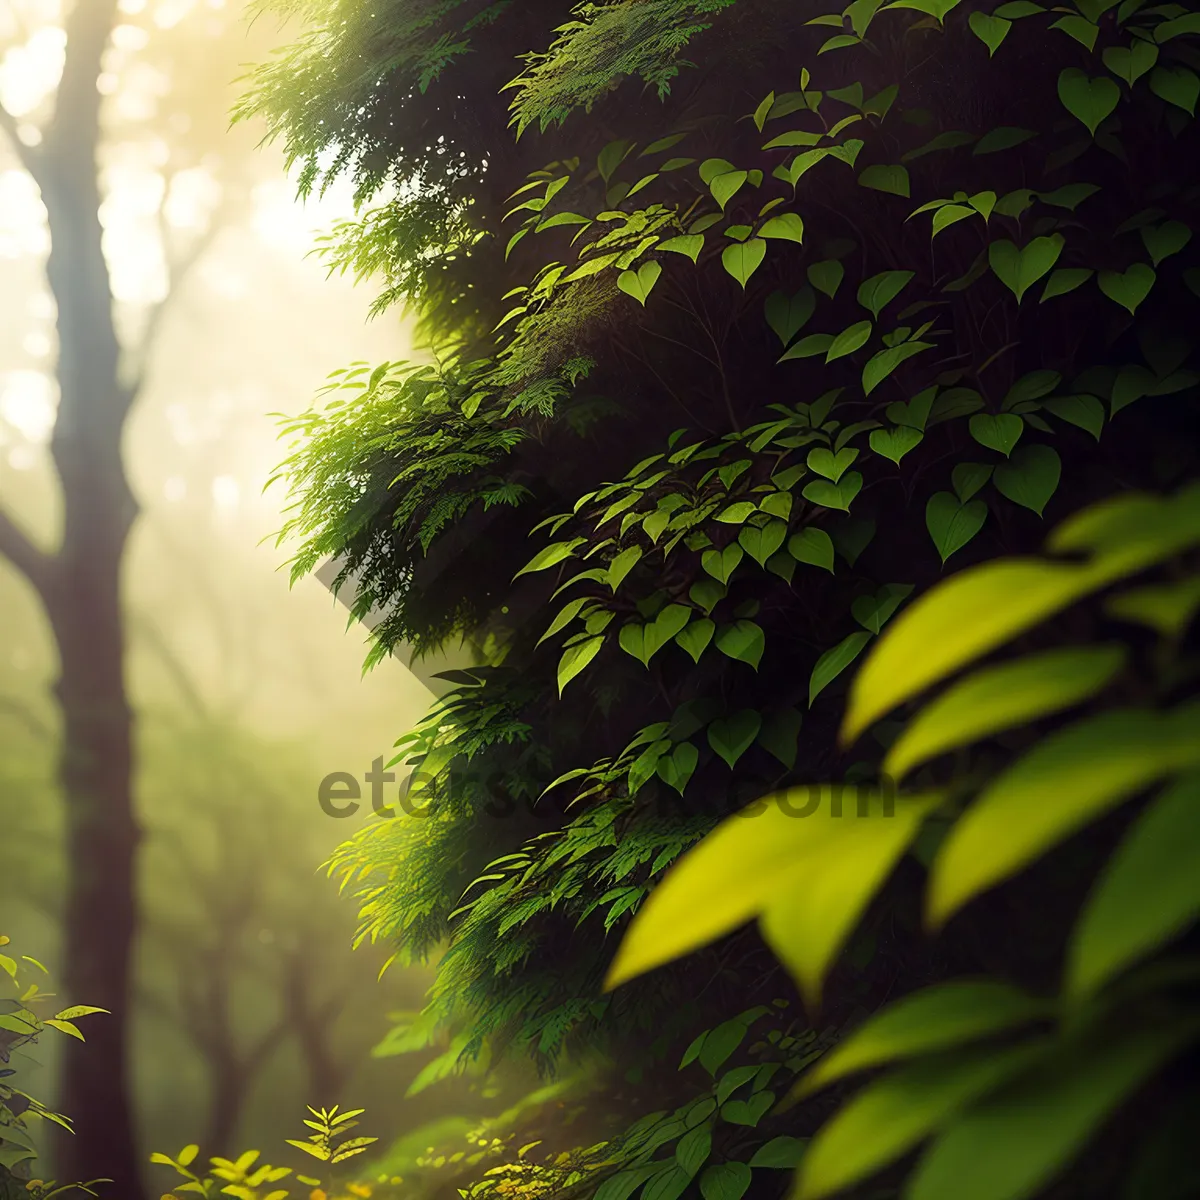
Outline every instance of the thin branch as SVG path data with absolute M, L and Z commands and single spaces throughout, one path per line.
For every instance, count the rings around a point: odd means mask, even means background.
M 49 591 L 55 559 L 38 548 L 24 531 L 20 529 L 4 509 L 0 507 L 0 554 L 16 568 L 45 599 Z

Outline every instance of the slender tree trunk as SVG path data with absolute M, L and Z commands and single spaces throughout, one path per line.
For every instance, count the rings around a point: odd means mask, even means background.
M 122 382 L 120 349 L 114 325 L 109 275 L 103 252 L 97 160 L 100 102 L 96 78 L 116 13 L 116 0 L 78 0 L 66 21 L 66 58 L 53 118 L 46 131 L 35 174 L 47 212 L 51 243 L 46 275 L 57 305 L 59 410 L 50 446 L 62 488 L 64 523 L 60 549 L 53 559 L 42 592 L 59 652 L 58 696 L 64 721 L 59 777 L 66 808 L 69 879 L 65 916 L 63 981 L 71 1002 L 99 1005 L 112 1013 L 88 1029 L 88 1043 L 67 1053 L 59 1104 L 76 1122 L 76 1134 L 60 1141 L 58 1171 L 62 1179 L 110 1178 L 120 1200 L 139 1200 L 142 1192 L 130 1097 L 128 1049 L 130 978 L 137 923 L 135 857 L 139 838 L 131 793 L 132 721 L 125 680 L 125 640 L 121 610 L 121 565 L 137 507 L 126 479 L 120 445 L 134 390 Z

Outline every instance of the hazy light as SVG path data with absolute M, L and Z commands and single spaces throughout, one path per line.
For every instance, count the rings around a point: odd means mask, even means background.
M 36 185 L 23 170 L 0 171 L 0 257 L 17 258 L 27 255 L 43 255 L 49 251 L 49 235 L 46 226 L 46 215 Z
M 240 501 L 240 488 L 236 480 L 231 476 L 223 475 L 212 479 L 212 495 L 214 503 L 219 510 L 231 511 L 237 507 Z
M 22 342 L 22 347 L 26 354 L 34 358 L 45 358 L 49 356 L 53 348 L 51 340 L 44 332 L 34 332 L 25 336 Z
M 187 494 L 187 483 L 181 476 L 173 476 L 164 481 L 163 492 L 164 498 L 171 503 L 176 503 L 185 499 Z
M 17 118 L 34 112 L 57 86 L 61 75 L 65 54 L 66 34 L 61 28 L 46 26 L 36 30 L 25 44 L 9 48 L 0 62 L 0 102 Z
M 29 443 L 42 444 L 47 441 L 53 428 L 57 404 L 56 389 L 49 377 L 40 371 L 28 369 L 6 371 L 0 384 L 0 418 L 21 432 Z

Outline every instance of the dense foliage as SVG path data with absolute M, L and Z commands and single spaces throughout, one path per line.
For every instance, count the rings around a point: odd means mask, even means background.
M 336 553 L 359 588 L 356 611 L 384 610 L 371 660 L 465 634 L 482 652 L 397 755 L 417 772 L 406 802 L 337 851 L 330 868 L 359 897 L 363 938 L 392 942 L 400 956 L 441 953 L 427 1020 L 454 1033 L 440 1070 L 523 1051 L 549 1071 L 579 1051 L 601 1049 L 619 1066 L 610 1091 L 627 1117 L 663 1110 L 599 1162 L 634 1164 L 603 1200 L 675 1200 L 697 1179 L 705 1200 L 734 1200 L 781 1177 L 748 1168 L 778 1138 L 811 1134 L 835 1103 L 824 1093 L 784 1114 L 773 1106 L 807 1055 L 780 1053 L 770 1089 L 735 1014 L 773 1012 L 790 984 L 755 932 L 736 928 L 768 905 L 776 878 L 710 880 L 692 911 L 713 911 L 711 926 L 641 964 L 699 951 L 605 995 L 601 984 L 619 931 L 680 856 L 742 804 L 819 779 L 878 780 L 880 752 L 905 728 L 886 711 L 1025 628 L 1017 623 L 949 658 L 956 634 L 1013 609 L 1048 619 L 1048 644 L 1080 642 L 1075 606 L 1036 608 L 1032 584 L 976 595 L 928 628 L 913 661 L 950 664 L 856 721 L 879 746 L 839 743 L 840 695 L 850 668 L 897 614 L 929 612 L 943 575 L 1042 546 L 1042 524 L 1129 487 L 1172 488 L 1197 474 L 1195 187 L 1183 165 L 1198 157 L 1200 15 L 1180 5 L 1086 0 L 1049 10 L 1029 0 L 856 0 L 843 10 L 759 0 L 618 0 L 605 4 L 313 0 L 296 5 L 306 30 L 255 77 L 243 111 L 264 114 L 310 188 L 350 174 L 363 209 L 328 242 L 330 266 L 383 281 L 380 309 L 402 299 L 419 315 L 433 365 L 360 365 L 331 377 L 326 402 L 286 426 L 298 441 L 282 472 L 293 490 L 297 577 Z M 837 1032 L 898 993 L 960 975 L 989 975 L 1039 996 L 1053 991 L 1082 881 L 1113 845 L 1106 823 L 1075 840 L 1019 901 L 991 893 L 927 941 L 919 919 L 935 797 L 887 822 L 889 852 L 863 863 L 856 907 L 804 889 L 779 920 L 816 931 L 821 957 L 767 932 L 804 988 L 810 1020 Z M 704 1063 L 714 1094 L 672 1067 L 704 1029 L 730 1050 Z M 856 1173 L 806 1185 L 814 1196 L 855 1181 L 940 1127 L 944 1109 Z M 1083 700 L 1121 667 L 1113 652 L 1062 668 Z M 1004 758 L 956 763 L 960 806 Z M 1143 706 L 1154 689 L 1140 642 L 1128 683 Z M 1164 662 L 1181 699 L 1191 684 L 1180 640 Z M 1156 508 L 1119 529 L 1131 545 L 1162 518 Z M 996 1196 L 1033 1195 L 1041 1177 L 1011 1181 Z M 1049 845 L 1032 838 L 1029 852 L 987 880 L 996 883 Z M 927 1097 L 940 1085 L 926 1073 L 910 1088 Z

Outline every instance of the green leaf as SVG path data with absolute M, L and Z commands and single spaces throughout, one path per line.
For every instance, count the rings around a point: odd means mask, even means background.
M 860 655 L 872 636 L 870 632 L 860 631 L 848 636 L 836 646 L 825 652 L 818 660 L 811 674 L 809 684 L 809 703 L 810 707 L 818 695 Z
M 1089 78 L 1084 72 L 1075 68 L 1067 68 L 1061 72 L 1058 82 L 1058 95 L 1065 109 L 1084 124 L 1094 138 L 1098 126 L 1115 110 L 1120 98 L 1120 91 L 1116 83 L 1106 77 Z
M 797 742 L 802 723 L 802 714 L 794 708 L 784 708 L 769 718 L 759 736 L 759 744 L 789 769 L 794 768 L 797 752 Z
M 970 542 L 979 532 L 986 520 L 988 509 L 983 500 L 972 500 L 961 503 L 955 495 L 940 491 L 931 497 L 926 508 L 926 526 L 944 564 L 953 553 Z
M 567 542 L 555 543 L 545 547 L 540 551 L 523 567 L 515 574 L 514 579 L 528 573 L 532 573 L 547 569 L 554 566 L 572 556 L 577 548 L 584 543 L 585 538 L 577 538 Z
M 620 290 L 632 297 L 644 306 L 647 297 L 662 273 L 662 267 L 655 261 L 650 261 L 643 264 L 637 271 L 629 270 L 623 272 L 618 276 L 617 285 Z
M 880 273 L 865 280 L 858 289 L 857 298 L 859 304 L 870 312 L 877 321 L 883 308 L 900 293 L 915 276 L 915 272 L 911 271 L 893 270 Z
M 889 584 L 880 589 L 875 595 L 863 595 L 854 600 L 851 606 L 852 615 L 869 633 L 878 634 L 900 605 L 914 590 L 913 585 L 901 584 Z
M 872 332 L 872 322 L 866 320 L 856 323 L 840 332 L 831 343 L 826 354 L 826 363 L 830 363 L 854 352 L 867 342 Z
M 1016 450 L 1008 461 L 997 466 L 993 476 L 993 481 L 997 489 L 1010 500 L 1042 516 L 1045 505 L 1057 489 L 1061 476 L 1061 461 L 1056 451 L 1046 445 L 1027 445 Z
M 781 520 L 774 520 L 761 528 L 753 526 L 746 526 L 740 531 L 738 541 L 750 556 L 764 568 L 768 560 L 782 547 L 787 536 L 787 523 Z
M 768 297 L 765 307 L 767 323 L 786 347 L 809 319 L 815 309 L 816 298 L 812 288 L 806 285 L 794 296 L 789 297 L 781 291 L 776 291 Z
M 652 1176 L 646 1183 L 641 1193 L 641 1200 L 677 1200 L 691 1183 L 691 1177 L 681 1166 L 673 1165 Z
M 1106 611 L 1120 619 L 1129 620 L 1148 626 L 1165 638 L 1179 638 L 1190 624 L 1200 606 L 1200 576 L 1194 576 L 1177 582 L 1159 585 L 1151 585 L 1124 592 L 1110 598 L 1105 605 Z
M 737 762 L 758 736 L 763 722 L 759 713 L 748 708 L 725 718 L 720 719 L 709 725 L 707 733 L 709 743 L 713 750 L 733 769 Z
M 710 614 L 715 606 L 727 594 L 724 585 L 713 578 L 699 580 L 689 588 L 689 598 L 703 610 L 706 614 Z
M 910 194 L 910 185 L 907 168 L 900 164 L 891 165 L 877 164 L 865 169 L 858 178 L 859 185 L 865 187 L 908 198 Z
M 1020 249 L 1010 240 L 993 241 L 988 247 L 988 261 L 992 270 L 1000 280 L 1015 296 L 1019 303 L 1028 289 L 1052 269 L 1059 257 L 1065 244 L 1062 234 L 1055 234 L 1034 238 L 1028 245 Z
M 803 497 L 813 503 L 824 507 L 848 511 L 853 500 L 861 489 L 863 481 L 862 474 L 851 470 L 836 483 L 823 480 L 817 480 L 807 485 L 802 492 Z
M 640 561 L 644 554 L 643 548 L 639 546 L 633 546 L 619 553 L 610 563 L 607 574 L 607 581 L 611 589 L 615 593 L 634 566 Z
M 748 181 L 749 173 L 743 170 L 732 170 L 714 176 L 709 182 L 709 190 L 723 211 L 726 207 L 729 201 L 741 188 Z
M 1075 290 L 1090 278 L 1095 272 L 1090 268 L 1061 268 L 1054 271 L 1048 280 L 1039 302 L 1043 303 L 1048 300 Z
M 975 35 L 989 49 L 989 57 L 993 55 L 1002 43 L 1013 23 L 1003 18 L 989 15 L 977 11 L 971 13 L 968 22 L 970 29 Z
M 973 897 L 1003 881 L 1073 833 L 1175 769 L 1187 769 L 1200 759 L 1200 713 L 1189 711 L 1167 717 L 1147 710 L 1110 711 L 1084 720 L 1048 736 L 989 784 L 948 834 L 931 871 L 927 905 L 930 923 L 939 926 Z
M 675 1157 L 678 1165 L 690 1176 L 695 1176 L 710 1156 L 712 1145 L 712 1130 L 710 1124 L 705 1123 L 692 1129 L 680 1139 L 676 1147 Z
M 819 1200 L 875 1172 L 905 1154 L 964 1109 L 1028 1067 L 1040 1047 L 974 1049 L 940 1055 L 904 1067 L 867 1087 L 841 1108 L 812 1141 L 801 1168 L 796 1200 Z M 977 1200 L 976 1194 L 959 1190 L 954 1196 Z
M 934 343 L 918 341 L 910 341 L 878 352 L 865 364 L 862 375 L 862 382 L 865 395 L 870 395 L 877 385 L 888 377 L 905 361 L 926 349 L 931 348 Z
M 722 1106 L 721 1116 L 728 1123 L 755 1128 L 761 1119 L 771 1107 L 774 1102 L 774 1093 L 768 1091 L 759 1093 L 746 1100 L 729 1100 Z
M 1024 425 L 1021 417 L 1012 413 L 992 414 L 984 414 L 972 416 L 969 422 L 969 429 L 972 436 L 978 443 L 1008 457 L 1023 433 Z
M 890 9 L 910 9 L 927 14 L 932 17 L 940 24 L 951 10 L 957 6 L 960 0 L 893 0 L 886 6 Z
M 919 430 L 908 426 L 900 426 L 893 429 L 879 429 L 872 431 L 869 437 L 869 444 L 872 450 L 899 465 L 903 457 L 921 443 L 925 435 Z
M 834 570 L 834 547 L 829 535 L 824 530 L 810 526 L 801 530 L 790 538 L 787 547 L 789 554 L 799 562 L 823 568 L 832 574 Z
M 1076 14 L 1069 14 L 1051 23 L 1050 28 L 1060 29 L 1071 37 L 1090 52 L 1094 50 L 1095 43 L 1099 32 L 1098 26 L 1094 22 Z
M 765 637 L 760 626 L 749 620 L 741 619 L 724 628 L 717 634 L 715 644 L 718 649 L 732 659 L 745 662 L 757 670 L 765 647 Z
M 709 1074 L 714 1076 L 720 1068 L 745 1041 L 749 1027 L 746 1021 L 736 1017 L 722 1023 L 709 1031 L 699 1055 L 699 1062 Z
M 566 685 L 581 672 L 585 669 L 598 653 L 604 643 L 604 636 L 600 634 L 577 643 L 567 648 L 560 658 L 557 675 L 559 694 L 561 696 Z
M 899 1000 L 867 1020 L 803 1078 L 793 1095 L 804 1097 L 854 1073 L 948 1049 L 1003 1032 L 1053 1015 L 1053 1006 L 998 980 L 957 980 L 933 985 Z
M 1096 397 L 1085 395 L 1078 395 L 1048 400 L 1043 407 L 1052 414 L 1086 431 L 1099 441 L 1103 428 L 1105 417 L 1104 405 Z
M 1181 251 L 1191 241 L 1192 233 L 1188 226 L 1177 220 L 1172 220 L 1158 226 L 1144 226 L 1140 232 L 1143 241 L 1155 267 L 1164 259 Z
M 675 603 L 666 605 L 657 615 L 653 621 L 643 626 L 633 623 L 623 626 L 619 635 L 619 645 L 647 667 L 651 659 L 661 648 L 676 637 L 691 620 L 692 610 L 686 605 Z
M 764 239 L 779 239 L 788 240 L 798 243 L 802 243 L 804 226 L 801 218 L 798 213 L 790 212 L 769 218 L 759 230 L 757 236 Z
M 1022 144 L 1036 136 L 1034 131 L 1022 128 L 1002 126 L 992 129 L 977 142 L 972 152 L 976 156 L 1000 152 Z
M 807 456 L 807 467 L 835 484 L 858 457 L 858 451 L 848 446 L 836 454 L 824 447 L 812 449 Z
M 1129 47 L 1111 47 L 1103 51 L 1102 60 L 1106 67 L 1131 87 L 1135 84 L 1137 80 L 1154 66 L 1158 57 L 1158 48 L 1151 42 L 1135 39 Z
M 702 234 L 681 235 L 668 239 L 658 244 L 657 249 L 686 255 L 695 263 L 704 244 L 704 238 Z
M 986 485 L 993 472 L 993 466 L 969 462 L 964 462 L 956 465 L 952 472 L 952 484 L 959 499 L 964 504 L 970 500 Z
M 636 144 L 623 138 L 609 143 L 601 150 L 597 160 L 597 169 L 606 186 L 616 169 Z
M 1161 44 L 1183 34 L 1190 34 L 1194 35 L 1200 33 L 1200 13 L 1189 12 L 1178 15 L 1160 23 L 1154 30 L 1155 41 Z
M 841 735 L 845 743 L 858 736 L 869 724 L 909 698 L 1077 600 L 1098 585 L 1097 571 L 1083 565 L 1024 560 L 992 562 L 964 570 L 920 597 L 893 623 L 858 673 L 851 690 L 850 703 Z
M 1200 97 L 1200 78 L 1194 72 L 1183 66 L 1160 66 L 1155 68 L 1150 77 L 1150 87 L 1153 92 L 1168 103 L 1182 109 L 1194 117 L 1197 101 Z
M 881 769 L 893 779 L 900 780 L 916 766 L 949 751 L 1041 719 L 1090 699 L 1112 679 L 1125 661 L 1125 652 L 1120 645 L 1056 649 L 980 670 L 957 683 L 920 711 L 890 747 Z
M 788 1136 L 779 1136 L 759 1147 L 749 1162 L 750 1168 L 759 1167 L 785 1169 L 797 1167 L 802 1159 L 809 1140 Z
M 766 251 L 766 243 L 762 238 L 756 237 L 742 243 L 736 243 L 725 248 L 722 253 L 722 263 L 725 269 L 744 289 L 748 281 L 763 261 Z
M 710 642 L 715 631 L 715 625 L 713 621 L 707 618 L 701 618 L 693 621 L 676 636 L 676 641 L 692 658 L 697 663 Z
M 798 815 L 791 820 L 809 836 L 795 844 L 796 874 L 768 900 L 759 921 L 763 937 L 796 980 L 809 1005 L 819 1003 L 822 981 L 874 895 L 883 885 L 917 833 L 926 816 L 943 801 L 939 794 L 909 797 L 895 803 L 865 789 L 851 788 L 851 797 L 844 797 L 840 788 L 794 789 L 780 800 Z M 828 793 L 828 814 L 817 804 L 818 811 L 807 816 L 814 797 Z M 853 807 L 843 806 L 846 799 L 852 800 Z M 753 823 L 766 824 L 759 817 Z
M 812 334 L 803 338 L 789 349 L 777 362 L 781 363 L 790 360 L 815 356 L 826 352 L 833 342 L 833 335 L 827 334 Z
M 727 1162 L 707 1167 L 700 1178 L 699 1185 L 703 1200 L 740 1200 L 750 1185 L 752 1174 L 749 1167 L 742 1163 L 734 1162 Z
M 812 286 L 829 297 L 834 298 L 844 276 L 844 268 L 840 262 L 834 259 L 830 259 L 811 264 L 807 269 L 807 277 Z
M 744 550 L 737 542 L 728 545 L 722 550 L 705 550 L 701 557 L 702 569 L 723 585 L 727 585 L 734 571 L 744 556 Z
M 698 760 L 698 750 L 689 742 L 681 742 L 675 748 L 672 754 L 662 756 L 657 762 L 656 771 L 662 781 L 681 795 L 695 770 Z
M 1071 1047 L 972 1107 L 945 1132 L 922 1159 L 910 1181 L 908 1193 L 912 1200 L 1018 1200 L 1038 1194 L 1082 1149 L 1108 1115 L 1196 1033 L 1194 1026 L 1170 1023 L 1117 1029 L 1113 1036 L 1085 1047 Z
M 758 511 L 756 505 L 749 501 L 737 501 L 729 505 L 716 516 L 715 520 L 727 524 L 741 525 Z
M 1113 977 L 1181 933 L 1200 913 L 1200 824 L 1195 817 L 1200 808 L 1200 775 L 1192 774 L 1176 781 L 1142 814 L 1107 863 L 1074 930 L 1069 947 L 1066 976 L 1067 993 L 1076 998 L 1098 990 Z

